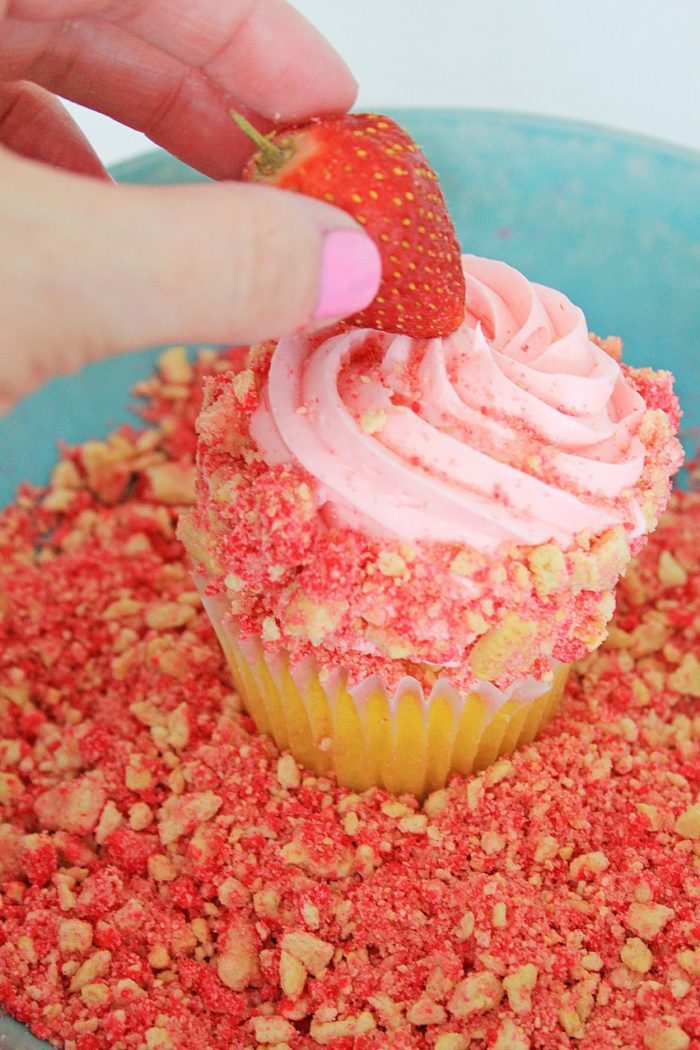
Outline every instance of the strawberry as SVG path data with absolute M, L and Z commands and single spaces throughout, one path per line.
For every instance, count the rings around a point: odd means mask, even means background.
M 302 193 L 330 203 L 348 212 L 364 227 L 380 249 L 384 279 L 372 304 L 346 320 L 349 324 L 425 338 L 448 335 L 459 327 L 465 314 L 465 285 L 458 242 L 435 173 L 411 136 L 388 117 L 376 114 L 344 114 L 317 118 L 305 124 L 273 131 L 265 137 L 239 114 L 231 112 L 235 122 L 259 147 L 244 169 L 243 178 Z

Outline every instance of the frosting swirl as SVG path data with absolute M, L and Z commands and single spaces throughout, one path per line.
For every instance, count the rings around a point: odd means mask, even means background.
M 502 543 L 539 544 L 552 540 L 567 548 L 584 529 L 595 533 L 622 523 L 632 540 L 647 528 L 634 486 L 644 468 L 645 448 L 638 434 L 646 405 L 616 361 L 590 338 L 583 312 L 559 292 L 533 283 L 504 263 L 466 255 L 463 260 L 467 291 L 467 313 L 461 329 L 445 339 L 422 340 L 362 330 L 344 331 L 322 342 L 303 333 L 281 339 L 272 358 L 266 389 L 251 422 L 251 435 L 268 465 L 296 462 L 317 481 L 317 498 L 329 523 L 349 526 L 371 535 L 461 544 L 483 551 L 493 550 Z
M 554 660 L 569 664 L 600 644 L 614 605 L 612 589 L 663 508 L 682 453 L 675 436 L 679 416 L 670 373 L 621 366 L 613 355 L 618 344 L 590 337 L 583 313 L 561 294 L 533 283 L 505 264 L 468 256 L 464 260 L 469 309 L 462 327 L 447 339 L 417 340 L 371 330 L 308 331 L 248 349 L 238 367 L 209 381 L 198 423 L 198 503 L 190 516 L 181 520 L 180 533 L 207 580 L 207 596 L 220 596 L 240 638 L 260 638 L 266 647 L 288 653 L 294 668 L 308 657 L 341 670 L 355 685 L 376 674 L 383 680 L 417 676 L 426 691 L 445 669 L 456 689 L 469 691 L 477 680 L 504 688 L 526 677 L 545 681 Z

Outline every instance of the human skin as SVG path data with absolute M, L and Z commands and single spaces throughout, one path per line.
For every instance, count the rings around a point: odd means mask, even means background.
M 378 254 L 350 216 L 324 203 L 270 188 L 235 182 L 253 146 L 229 118 L 231 107 L 245 113 L 260 129 L 350 108 L 357 85 L 343 61 L 312 25 L 281 0 L 23 0 L 0 0 L 0 328 L 0 412 L 47 378 L 108 354 L 169 341 L 249 342 L 275 336 L 328 316 L 329 304 L 348 315 L 372 300 L 379 282 Z M 96 109 L 147 134 L 152 141 L 217 181 L 215 185 L 116 186 L 56 95 Z M 353 232 L 351 236 L 328 238 L 338 230 Z

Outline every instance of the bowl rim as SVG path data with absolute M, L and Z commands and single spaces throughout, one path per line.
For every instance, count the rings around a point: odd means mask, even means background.
M 593 138 L 613 140 L 617 143 L 672 157 L 693 167 L 700 167 L 700 150 L 656 136 L 594 121 L 582 120 L 525 110 L 493 108 L 485 107 L 414 105 L 410 106 L 388 106 L 385 111 L 388 115 L 410 120 L 425 114 L 451 115 L 486 119 L 503 124 L 511 124 L 515 127 L 521 126 L 540 127 L 547 130 Z M 109 173 L 118 181 L 132 173 L 135 167 L 161 156 L 171 156 L 166 150 L 155 145 L 109 166 Z

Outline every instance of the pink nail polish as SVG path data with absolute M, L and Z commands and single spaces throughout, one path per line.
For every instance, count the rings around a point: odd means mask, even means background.
M 381 279 L 381 259 L 377 248 L 372 240 L 364 233 L 351 229 L 331 230 L 325 235 L 322 248 L 318 299 L 313 314 L 314 319 L 326 319 L 347 316 L 362 309 L 372 301 L 377 293 Z

